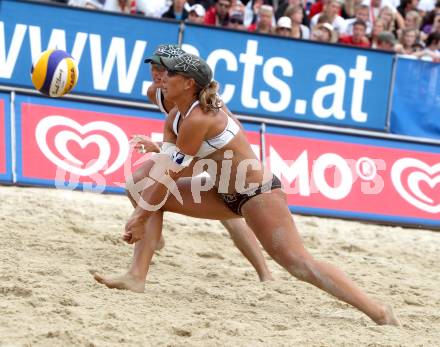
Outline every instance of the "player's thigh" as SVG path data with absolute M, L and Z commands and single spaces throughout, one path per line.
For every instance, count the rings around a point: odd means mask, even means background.
M 173 194 L 170 194 L 162 210 L 182 214 L 197 218 L 213 219 L 220 220 L 240 217 L 229 209 L 214 188 L 207 191 L 200 191 L 199 187 L 204 185 L 200 184 L 200 180 L 206 180 L 206 178 L 200 177 L 189 177 L 185 178 L 179 178 L 177 181 L 178 190 L 182 198 L 183 204 L 180 203 Z
M 303 244 L 285 200 L 285 195 L 279 188 L 270 192 L 264 193 L 254 197 L 243 205 L 242 211 L 247 223 L 268 253 L 272 256 L 294 254 L 302 256 L 307 256 L 307 252 L 304 248 Z

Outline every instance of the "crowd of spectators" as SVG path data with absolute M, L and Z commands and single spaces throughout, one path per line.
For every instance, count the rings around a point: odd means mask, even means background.
M 181 21 L 259 33 L 276 35 L 298 39 L 340 44 L 392 51 L 410 57 L 440 62 L 440 0 L 191 0 L 49 0 L 87 8 L 135 14 L 158 18 L 170 18 Z

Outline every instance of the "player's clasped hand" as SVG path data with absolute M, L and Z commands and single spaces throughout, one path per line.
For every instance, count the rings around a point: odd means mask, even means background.
M 143 239 L 145 231 L 144 225 L 144 221 L 134 215 L 132 215 L 127 222 L 125 226 L 125 230 L 122 236 L 122 239 L 129 244 L 133 244 L 138 241 L 142 239 Z
M 133 145 L 133 148 L 142 154 L 153 152 L 157 152 L 156 153 L 160 152 L 160 150 L 159 146 L 148 137 L 143 135 L 132 135 L 132 137 L 129 144 Z

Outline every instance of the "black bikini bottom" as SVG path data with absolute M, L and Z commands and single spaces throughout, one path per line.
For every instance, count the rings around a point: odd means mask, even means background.
M 265 192 L 276 189 L 283 187 L 282 186 L 280 181 L 274 174 L 271 180 L 260 186 L 255 190 L 253 189 L 250 191 L 242 193 L 234 193 L 230 194 L 218 193 L 230 210 L 239 215 L 242 216 L 241 210 L 243 205 L 249 200 L 254 197 Z

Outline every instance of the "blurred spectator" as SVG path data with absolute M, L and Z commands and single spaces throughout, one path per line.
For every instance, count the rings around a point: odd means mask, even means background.
M 98 10 L 102 10 L 103 8 L 104 0 L 69 0 L 68 3 L 69 6 L 76 7 L 80 7 Z
M 407 13 L 404 19 L 405 27 L 406 29 L 410 29 L 410 28 L 419 30 L 421 25 L 422 19 L 420 15 L 417 11 L 413 10 Z
M 377 48 L 378 41 L 380 33 L 385 32 L 384 23 L 382 19 L 378 18 L 374 23 L 372 31 L 370 36 L 370 40 L 371 48 Z M 395 37 L 394 33 L 393 36 Z
M 404 20 L 405 25 L 405 29 L 414 29 L 418 31 L 419 31 L 418 41 L 419 40 L 425 41 L 428 36 L 424 33 L 420 31 L 421 27 L 422 18 L 421 17 L 417 11 L 409 11 L 406 15 L 405 19 Z M 401 34 L 401 30 L 398 30 L 398 36 L 399 38 Z
M 385 31 L 383 31 L 378 35 L 377 40 L 377 44 L 375 48 L 384 50 L 389 51 L 394 51 L 395 49 L 396 39 L 393 33 Z
M 132 13 L 132 14 L 136 13 L 136 4 L 135 0 L 104 0 L 103 10 L 108 11 L 123 13 Z
M 185 8 L 185 6 L 186 0 L 173 0 L 172 4 L 169 8 L 162 16 L 162 18 L 169 18 L 179 20 L 185 20 L 188 16 L 188 12 Z
M 322 12 L 324 7 L 331 1 L 329 0 L 316 0 L 311 6 L 309 14 L 309 18 L 311 19 L 312 18 L 316 15 Z
M 145 16 L 150 17 L 161 18 L 164 13 L 168 10 L 169 6 L 169 0 L 153 0 L 155 1 L 147 0 L 136 0 L 136 7 L 137 13 L 142 14 Z
M 321 15 L 318 20 L 318 24 L 330 24 L 330 25 L 332 29 L 331 42 L 333 43 L 337 42 L 339 37 L 339 33 L 335 31 L 333 25 L 331 25 L 331 18 L 326 15 L 327 14 L 321 13 Z M 330 27 L 326 26 L 327 29 L 330 29 Z
M 229 11 L 232 5 L 232 0 L 217 0 L 214 6 L 211 6 L 206 13 L 205 18 L 205 24 L 219 26 L 227 26 L 229 19 Z
M 194 4 L 189 8 L 187 21 L 193 23 L 200 24 L 204 24 L 205 16 L 206 12 L 204 7 L 200 4 Z
M 436 62 L 440 62 L 440 32 L 436 32 L 429 34 L 429 35 L 426 41 L 426 48 L 420 52 L 418 52 L 414 53 L 415 56 L 420 58 L 424 60 L 427 60 Z
M 370 1 L 363 1 L 364 4 L 369 5 L 370 9 L 370 15 L 369 13 L 370 21 L 370 22 L 374 23 L 375 19 L 379 17 L 380 16 L 380 12 L 383 6 L 382 4 L 382 0 L 372 0 Z M 391 9 L 391 6 L 387 5 L 385 6 L 389 6 Z
M 344 19 L 348 19 L 353 18 L 356 16 L 356 8 L 360 5 L 365 5 L 369 7 L 368 3 L 363 3 L 363 0 L 346 0 L 342 2 L 341 15 Z
M 191 6 L 195 4 L 200 4 L 204 7 L 205 11 L 206 11 L 215 4 L 215 0 L 188 0 L 187 3 Z M 150 1 L 152 0 L 148 0 Z M 155 1 L 157 0 L 153 0 Z
M 246 7 L 244 5 L 240 0 L 232 0 L 231 9 L 230 7 L 229 14 L 231 17 L 232 13 L 237 13 L 237 12 L 241 13 L 243 17 L 243 22 L 244 20 Z
M 345 29 L 344 34 L 348 35 L 352 35 L 353 33 L 353 25 L 356 21 L 360 20 L 366 23 L 367 28 L 366 32 L 368 36 L 369 34 L 370 36 L 372 27 L 371 28 L 371 23 L 369 20 L 369 6 L 362 4 L 361 4 L 356 7 L 355 12 L 355 18 L 346 19 L 345 22 Z
M 435 20 L 436 20 L 436 17 L 440 17 L 440 0 L 438 0 L 436 4 L 434 9 L 426 15 L 423 19 L 422 29 L 426 34 L 430 33 Z
M 285 16 L 290 18 L 292 25 L 291 36 L 295 38 L 304 39 L 310 39 L 310 30 L 307 26 L 303 25 L 303 10 L 301 6 L 293 5 L 289 5 L 285 12 Z
M 291 19 L 289 17 L 283 16 L 285 17 L 280 17 L 277 22 L 275 33 L 280 36 L 291 37 L 292 23 Z
M 339 38 L 339 42 L 345 44 L 354 46 L 367 48 L 370 47 L 370 43 L 366 35 L 366 29 L 367 27 L 364 21 L 360 20 L 358 20 L 354 22 L 353 27 L 353 34 L 351 35 L 346 35 L 342 36 Z
M 311 36 L 311 40 L 313 41 L 330 43 L 335 41 L 334 39 L 335 35 L 334 34 L 334 30 L 332 25 L 328 23 L 319 23 L 312 29 Z
M 400 4 L 397 8 L 397 10 L 401 15 L 404 19 L 405 18 L 407 13 L 411 11 L 416 11 L 417 9 L 418 4 L 419 0 L 401 0 Z
M 402 17 L 399 13 L 388 6 L 385 6 L 380 9 L 379 13 L 378 18 L 382 19 L 384 23 L 384 27 L 385 31 L 389 31 L 394 33 L 397 34 L 397 30 L 403 28 L 404 28 L 404 21 Z
M 263 0 L 250 0 L 252 1 L 248 1 L 245 7 L 245 12 L 244 25 L 247 27 L 252 24 L 256 22 L 257 17 L 259 8 L 263 3 Z
M 345 21 L 339 14 L 341 7 L 341 5 L 338 0 L 330 0 L 324 7 L 322 12 L 315 15 L 311 20 L 311 25 L 312 27 L 318 23 L 319 18 L 323 15 L 327 16 L 335 31 L 339 33 L 343 33 L 345 28 Z
M 244 13 L 245 9 L 245 6 L 241 0 L 232 0 L 231 5 L 231 10 L 234 11 L 239 11 Z M 245 3 L 247 2 L 246 0 Z
M 246 28 L 244 24 L 244 12 L 239 10 L 235 10 L 231 12 L 228 24 L 228 28 L 239 30 L 246 30 Z
M 393 14 L 393 18 L 398 21 L 401 21 L 398 23 L 400 28 L 401 27 L 403 26 L 403 18 L 397 11 L 394 5 L 393 4 L 393 0 L 363 0 L 363 3 L 369 6 L 370 8 L 370 22 L 374 23 L 375 19 L 379 17 L 380 16 L 380 12 L 386 7 L 390 10 L 391 10 Z
M 415 47 L 414 46 L 416 42 L 418 34 L 417 30 L 413 29 L 404 29 L 402 32 L 401 38 L 399 40 L 399 44 L 396 45 L 396 52 L 400 54 L 407 55 L 411 55 L 416 52 L 415 51 Z
M 287 9 L 292 6 L 300 6 L 303 14 L 303 19 L 301 24 L 305 25 L 305 26 L 309 27 L 310 23 L 310 21 L 303 6 L 303 1 L 301 0 L 287 0 L 283 2 L 280 2 L 280 4 L 278 8 L 275 12 L 275 16 L 276 20 L 283 16 L 291 16 L 286 14 Z
M 433 25 L 432 25 L 431 29 L 431 33 L 440 33 L 440 15 L 437 15 L 434 19 Z
M 252 24 L 248 27 L 248 31 L 253 32 L 271 34 L 269 33 L 273 33 L 273 29 L 274 11 L 272 6 L 268 5 L 263 5 L 259 7 L 257 22 L 253 24 Z
M 262 5 L 268 5 L 272 6 L 273 1 L 269 0 L 251 0 L 247 2 L 245 9 L 244 25 L 248 27 L 249 25 L 254 24 L 256 23 L 258 16 L 259 10 Z M 274 27 L 275 25 L 275 17 L 272 24 Z

